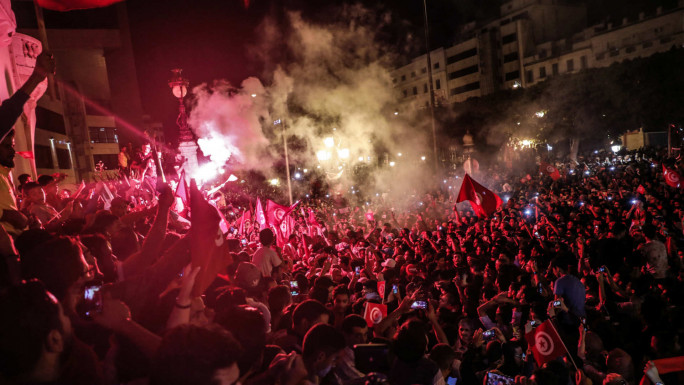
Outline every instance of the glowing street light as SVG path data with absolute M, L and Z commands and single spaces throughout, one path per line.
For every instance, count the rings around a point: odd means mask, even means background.
M 400 151 L 398 154 L 397 152 L 397 156 L 401 157 L 403 155 Z
M 332 137 L 326 137 L 324 140 L 324 145 L 329 148 L 335 147 L 334 146 L 334 138 Z
M 363 156 L 361 156 L 357 159 L 361 162 L 364 160 Z
M 545 116 L 546 112 L 547 111 L 542 110 L 535 113 L 535 115 L 536 117 L 541 118 Z
M 424 161 L 426 160 L 426 157 L 425 156 L 421 156 L 421 160 Z
M 280 182 L 278 178 L 274 178 L 269 181 L 272 186 L 278 186 Z
M 253 93 L 251 95 L 252 98 L 256 98 L 257 94 Z
M 531 145 L 531 141 L 527 139 L 523 140 L 522 139 L 521 143 L 523 146 L 528 147 Z
M 396 163 L 394 161 L 390 161 L 392 162 L 389 162 L 389 166 L 392 167 L 394 167 Z
M 621 145 L 613 145 L 612 144 L 611 149 L 614 153 L 618 153 L 621 149 Z
M 338 150 L 338 157 L 342 159 L 346 159 L 349 158 L 350 154 L 350 153 L 349 149 L 345 148 L 343 149 Z
M 296 179 L 300 179 L 301 178 L 301 174 L 298 172 L 297 171 L 294 175 L 295 180 Z

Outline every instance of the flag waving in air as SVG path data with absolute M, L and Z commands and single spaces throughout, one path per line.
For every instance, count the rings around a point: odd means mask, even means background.
M 663 169 L 663 173 L 666 183 L 670 186 L 674 188 L 681 187 L 681 179 L 679 174 L 677 171 L 666 168 L 665 165 L 662 165 Z
M 83 9 L 99 8 L 109 6 L 123 0 L 36 0 L 38 5 L 46 9 L 57 11 L 67 11 Z
M 266 205 L 267 221 L 269 225 L 279 226 L 284 219 L 289 214 L 294 210 L 299 203 L 299 201 L 295 202 L 291 207 L 280 205 L 270 200 L 268 200 Z
M 540 168 L 541 168 L 541 172 L 549 176 L 555 181 L 559 179 L 560 178 L 560 174 L 559 172 L 554 166 L 543 161 L 541 161 Z
M 264 229 L 269 227 L 268 226 L 266 218 L 263 209 L 262 205 L 259 198 L 257 198 L 257 202 L 255 212 L 255 220 L 259 225 L 259 230 L 260 230 Z
M 559 335 L 550 320 L 546 320 L 542 324 L 532 331 L 526 334 L 525 337 L 534 354 L 535 359 L 540 366 L 559 357 L 564 355 L 566 353 L 566 349 Z
M 470 201 L 472 208 L 478 216 L 488 216 L 494 213 L 503 202 L 499 196 L 473 180 L 468 174 L 466 174 L 457 198 L 457 203 L 465 201 Z

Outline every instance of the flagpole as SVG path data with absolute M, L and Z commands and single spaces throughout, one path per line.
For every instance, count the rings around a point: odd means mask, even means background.
M 579 370 L 572 356 L 572 355 L 567 348 L 563 340 L 560 335 L 557 331 L 553 323 L 554 322 L 549 322 L 554 331 L 559 338 L 561 342 L 561 343 L 568 354 L 568 356 L 576 370 L 576 371 L 580 371 Z

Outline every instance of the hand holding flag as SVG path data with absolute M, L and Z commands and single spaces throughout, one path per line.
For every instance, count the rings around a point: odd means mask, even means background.
M 547 320 L 536 328 L 525 335 L 525 338 L 533 352 L 534 357 L 538 364 L 540 366 L 559 357 L 564 355 L 567 352 L 564 344 L 550 320 Z

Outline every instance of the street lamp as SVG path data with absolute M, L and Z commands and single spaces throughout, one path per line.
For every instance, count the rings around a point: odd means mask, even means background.
M 171 89 L 173 94 L 179 101 L 179 114 L 176 121 L 179 128 L 179 150 L 185 159 L 186 165 L 186 174 L 191 175 L 198 168 L 197 155 L 197 144 L 195 143 L 194 136 L 190 130 L 187 120 L 187 115 L 184 103 L 184 98 L 187 94 L 188 90 L 189 81 L 182 76 L 182 69 L 172 69 L 173 75 L 168 84 Z

